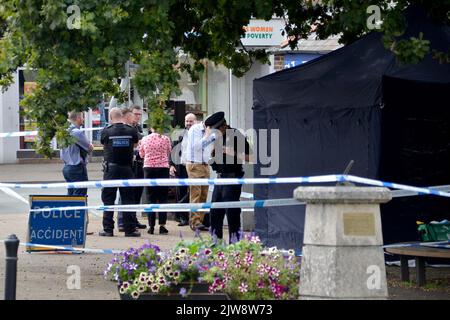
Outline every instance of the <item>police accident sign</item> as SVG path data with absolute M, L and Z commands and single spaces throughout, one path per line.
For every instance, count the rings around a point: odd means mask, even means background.
M 84 247 L 86 238 L 87 218 L 86 210 L 68 210 L 66 211 L 56 210 L 37 212 L 30 211 L 28 226 L 27 243 L 36 244 L 71 247 Z M 31 210 L 36 209 L 77 206 L 87 206 L 87 196 L 70 196 L 56 195 L 52 196 L 30 195 L 30 204 Z M 58 250 L 41 247 L 27 246 L 27 252 L 38 251 L 56 251 Z

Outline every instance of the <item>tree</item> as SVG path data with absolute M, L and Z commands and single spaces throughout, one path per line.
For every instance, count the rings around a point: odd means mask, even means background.
M 371 4 L 380 8 L 383 22 L 378 32 L 383 32 L 385 45 L 396 53 L 400 60 L 408 62 L 418 62 L 429 50 L 429 40 L 419 38 L 397 41 L 405 27 L 403 10 L 412 4 L 420 4 L 437 21 L 448 24 L 449 1 L 403 0 L 396 1 L 394 6 L 387 0 L 362 1 L 342 0 L 315 1 L 282 0 L 278 1 L 266 0 L 86 0 L 81 1 L 59 0 L 3 0 L 0 6 L 0 84 L 6 88 L 12 81 L 12 74 L 21 65 L 37 70 L 37 89 L 22 101 L 28 117 L 38 123 L 37 151 L 48 156 L 51 154 L 50 141 L 55 135 L 63 146 L 71 141 L 67 133 L 67 111 L 72 110 L 81 111 L 96 105 L 104 93 L 121 97 L 116 80 L 124 75 L 126 62 L 131 61 L 140 65 L 134 80 L 138 91 L 149 102 L 151 126 L 162 129 L 167 119 L 162 106 L 172 93 L 179 93 L 178 82 L 181 72 L 187 71 L 195 79 L 203 68 L 203 61 L 207 59 L 231 69 L 236 76 L 242 76 L 251 66 L 254 61 L 267 62 L 265 50 L 250 50 L 242 45 L 240 40 L 244 33 L 243 27 L 253 18 L 269 20 L 274 16 L 286 18 L 285 32 L 290 38 L 290 45 L 294 48 L 298 39 L 309 35 L 313 25 L 319 38 L 324 39 L 331 35 L 341 34 L 341 43 L 349 44 L 370 31 L 367 21 L 372 15 L 366 11 Z M 178 51 L 186 53 L 196 62 L 192 65 L 178 60 Z M 435 53 L 439 58 L 448 62 L 448 53 Z

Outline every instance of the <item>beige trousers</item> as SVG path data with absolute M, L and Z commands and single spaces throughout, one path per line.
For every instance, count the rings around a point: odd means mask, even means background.
M 201 164 L 187 163 L 186 166 L 187 173 L 189 178 L 210 178 L 209 170 L 209 166 L 206 164 Z M 190 203 L 199 203 L 206 202 L 208 193 L 208 186 L 189 186 L 190 196 Z M 194 231 L 197 226 L 203 222 L 204 214 L 203 212 L 191 212 L 190 217 L 190 226 Z

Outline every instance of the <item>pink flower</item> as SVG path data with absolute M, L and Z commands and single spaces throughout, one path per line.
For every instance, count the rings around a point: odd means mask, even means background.
M 259 280 L 257 284 L 257 286 L 259 289 L 263 289 L 265 286 L 265 284 L 263 280 Z
M 221 260 L 223 260 L 225 257 L 224 253 L 220 251 L 220 252 L 217 253 L 218 258 Z
M 224 276 L 224 281 L 223 279 L 224 283 L 226 283 L 231 280 L 231 276 L 230 275 L 226 273 Z
M 259 276 L 263 276 L 267 273 L 266 269 L 267 265 L 265 264 L 259 264 L 257 267 L 256 271 Z
M 275 278 L 277 278 L 279 276 L 280 272 L 277 268 L 271 268 L 270 273 L 269 271 L 269 276 Z
M 271 282 L 271 290 L 275 296 L 275 298 L 280 298 L 282 294 L 286 291 L 284 286 L 277 284 L 275 283 L 277 282 Z
M 252 236 L 250 240 L 250 242 L 255 243 L 259 243 L 261 242 L 259 237 L 257 236 Z
M 248 266 L 247 267 L 251 265 L 253 262 L 253 256 L 250 254 L 246 254 L 246 256 L 244 260 L 244 266 Z
M 225 260 L 224 262 L 221 266 L 220 269 L 224 271 L 228 268 L 228 264 Z
M 239 287 L 240 292 L 243 293 L 248 292 L 248 285 L 242 282 Z

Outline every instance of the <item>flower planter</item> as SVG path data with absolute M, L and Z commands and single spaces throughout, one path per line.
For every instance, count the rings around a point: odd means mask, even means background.
M 128 294 L 119 294 L 121 300 L 230 300 L 227 294 L 221 293 L 209 293 L 208 290 L 209 285 L 206 283 L 194 283 L 190 292 L 189 291 L 190 286 L 191 288 L 191 283 L 182 283 L 173 287 L 173 291 L 166 293 L 155 293 L 149 292 L 141 293 L 139 297 L 135 299 Z M 183 296 L 179 293 L 181 288 L 185 288 L 188 292 L 186 296 Z

